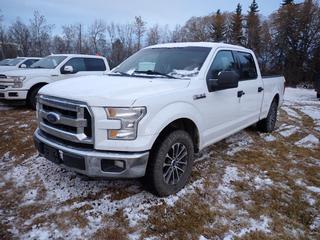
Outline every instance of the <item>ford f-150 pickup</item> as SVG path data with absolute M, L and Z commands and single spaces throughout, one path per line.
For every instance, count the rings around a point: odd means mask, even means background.
M 185 186 L 191 173 L 195 153 L 212 144 L 256 123 L 259 130 L 267 132 L 274 130 L 277 117 L 277 111 L 283 101 L 284 87 L 284 77 L 262 78 L 255 54 L 250 50 L 242 47 L 218 43 L 173 43 L 153 46 L 143 49 L 129 58 L 105 76 L 88 76 L 50 84 L 42 88 L 39 93 L 37 107 L 38 127 L 34 135 L 35 145 L 41 155 L 55 163 L 80 173 L 93 177 L 120 178 L 135 178 L 144 177 L 146 186 L 158 196 L 167 196 L 175 193 Z
M 36 104 L 36 96 L 40 88 L 49 83 L 57 81 L 81 76 L 94 75 L 102 75 L 110 70 L 106 58 L 100 56 L 76 54 L 54 54 L 44 58 L 33 64 L 28 69 L 0 72 L 0 100 L 12 102 L 20 101 L 25 102 L 35 110 Z

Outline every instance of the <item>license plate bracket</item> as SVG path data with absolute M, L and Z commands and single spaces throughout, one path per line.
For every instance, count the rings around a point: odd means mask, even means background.
M 49 146 L 45 145 L 43 146 L 43 150 L 45 158 L 46 158 L 52 162 L 56 164 L 60 164 L 62 161 L 59 154 L 58 150 Z

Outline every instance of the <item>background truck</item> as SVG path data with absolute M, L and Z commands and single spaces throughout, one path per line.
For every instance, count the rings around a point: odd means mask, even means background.
M 102 75 L 110 70 L 106 58 L 100 56 L 71 54 L 54 54 L 42 59 L 30 66 L 30 68 L 24 70 L 8 71 L 0 73 L 0 100 L 19 101 L 26 101 L 28 105 L 35 109 L 36 105 L 36 96 L 40 88 L 49 83 L 57 81 L 81 76 L 94 75 Z
M 33 64 L 41 59 L 42 58 L 32 57 L 19 57 L 17 58 L 12 59 L 6 60 L 8 59 L 2 60 L 4 61 L 0 63 L 0 74 L 5 71 L 21 69 L 28 68 Z
M 256 123 L 259 130 L 270 133 L 275 127 L 278 107 L 283 103 L 284 77 L 276 77 L 262 78 L 255 54 L 250 50 L 242 47 L 218 43 L 174 43 L 153 46 L 143 49 L 129 58 L 105 76 L 88 76 L 50 84 L 41 89 L 39 93 L 37 112 L 39 126 L 34 135 L 35 144 L 40 154 L 49 160 L 80 173 L 93 177 L 120 178 L 133 178 L 144 177 L 146 186 L 157 195 L 164 196 L 175 193 L 184 187 L 191 173 L 195 153 L 206 147 Z

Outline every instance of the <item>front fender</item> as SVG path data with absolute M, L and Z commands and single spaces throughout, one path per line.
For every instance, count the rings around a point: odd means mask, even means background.
M 41 76 L 42 77 L 37 77 L 31 78 L 26 80 L 23 85 L 24 85 L 23 88 L 28 89 L 32 88 L 35 85 L 39 83 L 44 83 L 48 84 L 51 83 L 51 79 L 49 77 Z
M 146 115 L 151 116 L 146 118 L 141 121 L 141 126 L 145 126 L 140 130 L 143 135 L 154 135 L 153 143 L 155 141 L 163 129 L 165 129 L 168 125 L 176 120 L 183 118 L 189 119 L 194 122 L 198 129 L 199 133 L 200 147 L 201 145 L 201 138 L 203 130 L 202 127 L 204 124 L 202 119 L 201 114 L 194 106 L 189 103 L 185 102 L 176 102 L 165 106 L 158 111 L 153 111 Z

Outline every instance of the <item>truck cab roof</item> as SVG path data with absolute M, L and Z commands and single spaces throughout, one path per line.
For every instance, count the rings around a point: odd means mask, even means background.
M 179 43 L 171 43 L 159 44 L 147 47 L 148 48 L 172 48 L 191 47 L 200 47 L 217 48 L 221 48 L 225 47 L 234 49 L 245 50 L 246 48 L 241 46 L 228 44 L 223 43 L 211 42 L 183 42 Z M 249 50 L 248 48 L 247 50 Z

